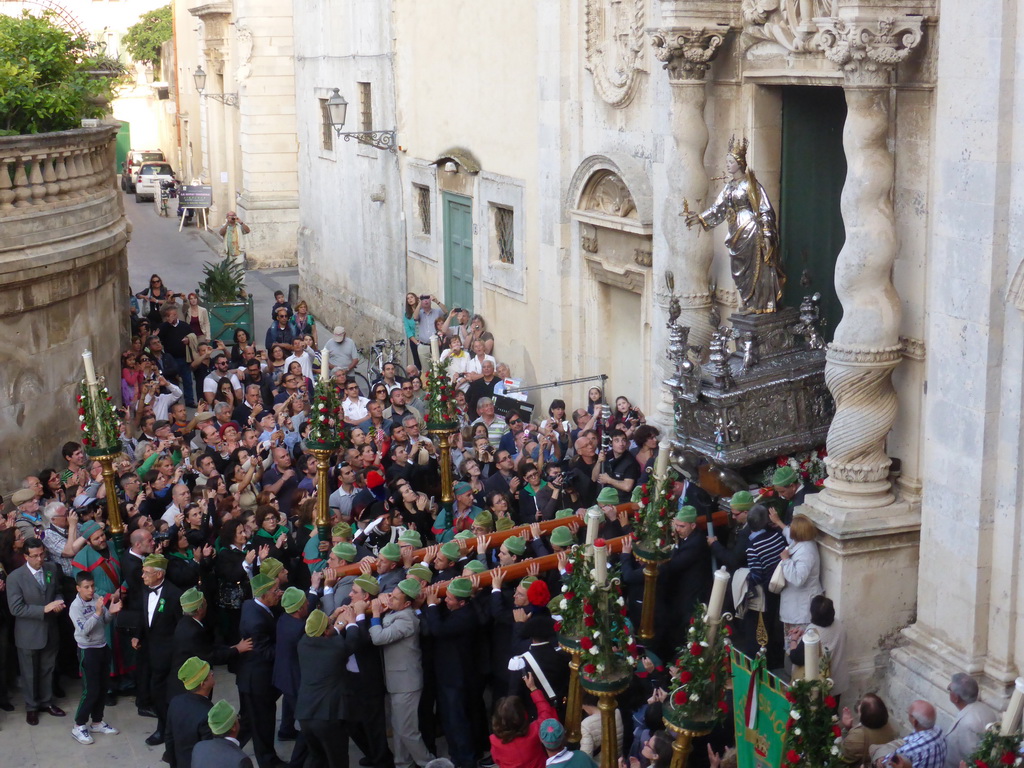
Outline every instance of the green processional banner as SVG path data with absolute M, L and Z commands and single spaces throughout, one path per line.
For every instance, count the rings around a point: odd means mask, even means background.
M 789 717 L 790 705 L 785 697 L 787 685 L 766 670 L 763 656 L 754 660 L 733 648 L 731 652 L 736 743 L 739 768 L 781 768 L 783 761 L 783 750 L 786 728 Z M 754 707 L 748 707 L 748 703 L 753 698 Z

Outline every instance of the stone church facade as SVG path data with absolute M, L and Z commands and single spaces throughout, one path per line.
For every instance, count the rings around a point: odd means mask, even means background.
M 739 305 L 720 232 L 687 231 L 681 212 L 706 208 L 721 188 L 724 156 L 733 135 L 750 139 L 748 158 L 779 214 L 788 303 L 820 290 L 830 325 L 826 377 L 838 408 L 828 442 L 830 478 L 806 509 L 819 526 L 827 589 L 848 627 L 848 660 L 859 692 L 885 684 L 894 706 L 920 695 L 942 706 L 950 672 L 968 670 L 983 682 L 983 697 L 997 707 L 1018 672 L 1019 635 L 1021 394 L 1024 281 L 1016 246 L 1021 207 L 1018 141 L 1017 21 L 1013 4 L 822 0 L 595 0 L 483 3 L 466 0 L 364 0 L 295 6 L 296 108 L 299 137 L 299 266 L 314 313 L 328 324 L 342 322 L 361 341 L 385 332 L 399 338 L 404 293 L 427 293 L 483 314 L 497 339 L 496 356 L 531 383 L 607 373 L 609 397 L 625 394 L 663 426 L 673 417 L 663 392 L 669 272 L 693 343 L 708 343 L 714 310 L 724 319 Z M 397 129 L 397 154 L 335 137 L 324 110 L 334 87 L 350 102 L 346 131 Z M 553 393 L 583 403 L 586 384 L 534 397 L 542 411 Z

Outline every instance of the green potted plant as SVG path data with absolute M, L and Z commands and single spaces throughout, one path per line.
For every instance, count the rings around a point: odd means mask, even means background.
M 675 509 L 676 497 L 673 490 L 677 475 L 670 469 L 662 479 L 653 478 L 636 489 L 633 494 L 633 501 L 640 506 L 633 514 L 633 556 L 641 562 L 660 562 L 668 559 L 674 542 L 671 527 Z
M 707 605 L 698 604 L 688 630 L 687 641 L 678 651 L 664 716 L 665 724 L 675 732 L 682 729 L 698 732 L 710 731 L 715 722 L 725 718 L 728 712 L 727 698 L 729 694 L 726 683 L 729 675 L 729 650 L 731 643 L 728 637 L 730 631 L 724 622 L 715 634 L 710 633 L 711 626 L 707 620 Z
M 205 280 L 199 283 L 199 297 L 209 314 L 212 339 L 223 341 L 227 344 L 233 343 L 235 330 L 242 327 L 253 339 L 254 317 L 252 297 L 247 294 L 244 283 L 245 273 L 243 265 L 229 256 L 216 263 L 207 262 L 202 266 Z

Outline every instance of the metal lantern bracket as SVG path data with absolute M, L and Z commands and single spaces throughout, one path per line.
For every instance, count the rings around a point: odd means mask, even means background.
M 334 88 L 332 94 L 327 103 L 329 117 L 331 126 L 334 130 L 337 137 L 350 141 L 353 137 L 361 143 L 368 144 L 376 148 L 389 151 L 394 154 L 397 150 L 397 130 L 343 131 L 347 110 L 348 103 L 340 93 L 339 88 Z
M 193 75 L 197 91 L 205 98 L 212 99 L 230 107 L 238 107 L 239 103 L 238 93 L 209 94 L 204 93 L 207 77 L 207 75 L 199 65 Z

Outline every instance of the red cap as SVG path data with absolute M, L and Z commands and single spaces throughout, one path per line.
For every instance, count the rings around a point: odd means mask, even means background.
M 539 579 L 531 583 L 527 591 L 527 599 L 530 604 L 536 606 L 545 606 L 550 602 L 551 598 L 550 592 L 546 582 Z
M 383 476 L 378 472 L 372 471 L 367 474 L 366 483 L 367 488 L 372 489 L 384 485 L 385 481 Z

